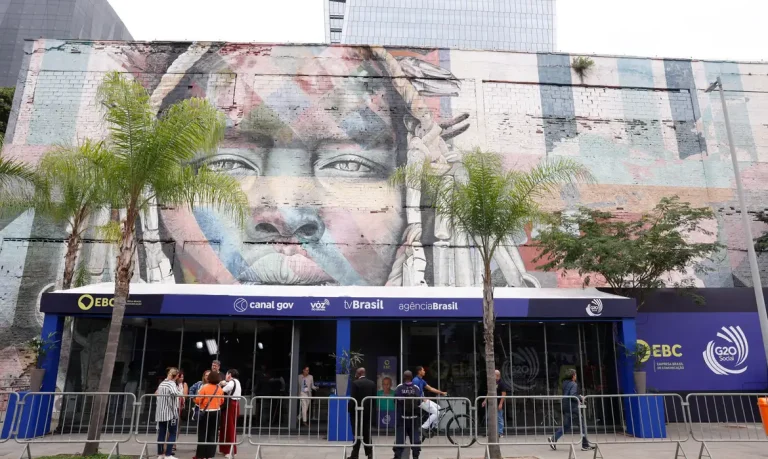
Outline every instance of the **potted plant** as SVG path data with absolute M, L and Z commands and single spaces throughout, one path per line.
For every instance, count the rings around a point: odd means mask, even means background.
M 644 367 L 650 356 L 650 349 L 648 345 L 642 342 L 637 342 L 633 348 L 629 348 L 625 345 L 621 345 L 625 351 L 625 355 L 633 359 L 635 389 L 637 394 L 645 394 L 647 391 L 647 376 Z
M 340 355 L 334 353 L 329 355 L 336 361 L 336 394 L 340 396 L 346 396 L 347 394 L 350 376 L 352 369 L 360 366 L 363 362 L 364 355 L 358 351 L 351 351 L 344 349 Z
M 27 344 L 27 348 L 35 354 L 35 368 L 31 371 L 30 380 L 30 392 L 36 392 L 40 391 L 45 373 L 45 369 L 41 368 L 42 363 L 48 352 L 54 349 L 60 341 L 55 339 L 57 334 L 56 332 L 50 332 L 46 338 L 36 337 L 30 340 Z

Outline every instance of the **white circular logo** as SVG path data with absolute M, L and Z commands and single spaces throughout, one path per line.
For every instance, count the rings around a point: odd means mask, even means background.
M 248 303 L 246 299 L 242 298 L 237 298 L 234 303 L 234 307 L 235 311 L 239 312 L 243 313 L 242 312 L 246 311 L 248 307 Z
M 725 327 L 724 325 L 716 335 L 718 339 L 709 341 L 705 350 L 702 355 L 707 366 L 714 374 L 724 376 L 744 373 L 748 367 L 745 363 L 749 353 L 749 346 L 745 334 L 739 326 L 735 326 Z
M 504 362 L 502 372 L 502 378 L 507 385 L 516 389 L 523 390 L 529 390 L 534 388 L 540 371 L 540 363 L 539 358 L 535 349 L 531 347 L 519 348 L 511 353 L 511 359 Z
M 593 299 L 588 305 L 586 309 L 587 314 L 592 317 L 601 316 L 603 309 L 603 305 L 601 299 Z

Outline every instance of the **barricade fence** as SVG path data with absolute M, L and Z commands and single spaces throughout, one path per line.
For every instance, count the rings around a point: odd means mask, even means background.
M 768 393 L 743 393 L 739 394 L 709 393 L 697 393 L 686 396 L 688 412 L 689 428 L 693 439 L 701 444 L 698 457 L 713 457 L 706 443 L 731 442 L 735 443 L 748 442 L 768 442 L 768 436 L 761 417 L 759 406 L 760 399 L 765 399 L 768 404 Z
M 395 450 L 410 448 L 414 456 L 418 456 L 417 452 L 425 448 L 462 448 L 471 446 L 475 441 L 475 426 L 472 402 L 468 398 L 460 397 L 398 397 L 376 396 L 364 398 L 359 409 L 356 437 L 361 439 L 361 446 L 366 450 L 385 448 Z
M 581 417 L 580 402 L 579 397 L 547 396 L 486 396 L 477 398 L 475 402 L 478 424 L 483 427 L 478 429 L 477 442 L 485 446 L 487 451 L 489 446 L 534 445 L 546 445 L 555 449 L 559 447 L 572 452 L 581 441 L 583 421 Z M 497 434 L 497 441 L 491 441 L 489 435 L 494 429 Z
M 134 438 L 136 442 L 143 445 L 142 458 L 150 453 L 150 445 L 155 445 L 158 455 L 173 456 L 177 448 L 184 450 L 193 450 L 192 446 L 196 446 L 194 457 L 215 457 L 217 453 L 228 454 L 237 452 L 237 445 L 241 444 L 247 435 L 249 405 L 247 398 L 222 395 L 176 396 L 145 394 L 139 400 L 136 411 Z
M 623 395 L 589 395 L 584 398 L 582 406 L 582 416 L 585 421 L 585 439 L 597 447 L 595 458 L 600 454 L 599 449 L 601 445 L 614 444 L 659 443 L 675 444 L 675 458 L 684 454 L 681 443 L 686 442 L 689 436 L 685 402 L 679 394 L 627 394 Z
M 486 448 L 491 446 L 538 445 L 571 450 L 571 455 L 589 440 L 596 445 L 662 443 L 676 444 L 675 458 L 683 453 L 680 445 L 690 439 L 701 444 L 699 457 L 710 455 L 707 442 L 768 442 L 768 436 L 762 424 L 758 400 L 768 397 L 768 393 L 695 393 L 683 398 L 676 394 L 590 395 L 585 397 L 535 396 L 478 397 L 474 402 L 462 397 L 421 398 L 367 397 L 359 404 L 351 397 L 234 397 L 219 395 L 197 397 L 144 395 L 138 399 L 131 393 L 28 393 L 0 392 L 0 443 L 12 438 L 28 450 L 32 443 L 113 443 L 113 452 L 132 439 L 143 447 L 142 456 L 149 454 L 151 445 L 188 450 L 209 446 L 226 454 L 246 442 L 259 448 L 271 446 L 340 447 L 344 453 L 358 441 L 363 448 L 464 448 L 477 443 Z M 101 402 L 105 404 L 104 415 L 97 423 L 99 438 L 88 438 L 89 425 Z M 492 428 L 502 435 L 495 442 L 488 439 Z M 501 409 L 493 417 L 493 406 Z M 221 413 L 221 406 L 227 407 L 227 414 Z M 206 454 L 194 454 L 198 457 L 213 457 Z

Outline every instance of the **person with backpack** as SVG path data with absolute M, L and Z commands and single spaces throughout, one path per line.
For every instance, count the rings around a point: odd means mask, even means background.
M 575 369 L 571 368 L 566 371 L 563 383 L 563 399 L 562 403 L 563 421 L 563 425 L 555 432 L 554 436 L 547 439 L 552 450 L 556 450 L 556 443 L 561 436 L 567 431 L 573 433 L 573 426 L 575 423 L 580 425 L 582 436 L 582 452 L 596 449 L 588 440 L 585 418 L 581 417 L 579 422 L 579 405 L 583 398 L 579 393 L 578 383 L 576 383 L 577 373 Z
M 411 371 L 405 371 L 403 375 L 403 383 L 398 386 L 395 391 L 395 402 L 396 406 L 395 425 L 395 436 L 394 459 L 401 459 L 403 455 L 406 436 L 410 440 L 412 456 L 413 459 L 418 459 L 421 450 L 419 446 L 420 444 L 420 405 L 423 394 L 419 386 L 415 385 L 413 381 L 413 375 Z

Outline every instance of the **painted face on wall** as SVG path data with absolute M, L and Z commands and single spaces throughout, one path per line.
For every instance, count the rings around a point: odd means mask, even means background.
M 227 216 L 211 209 L 196 209 L 191 215 L 176 211 L 164 212 L 163 221 L 176 240 L 205 240 L 211 243 L 180 254 L 185 282 L 305 285 L 384 285 L 391 271 L 405 225 L 402 191 L 390 187 L 387 181 L 394 170 L 404 163 L 406 138 L 404 120 L 407 114 L 388 77 L 360 78 L 371 71 L 361 68 L 348 77 L 305 76 L 301 77 L 257 77 L 248 91 L 252 100 L 242 117 L 234 120 L 216 154 L 197 160 L 212 169 L 236 178 L 247 196 L 250 208 L 244 228 L 236 227 Z

